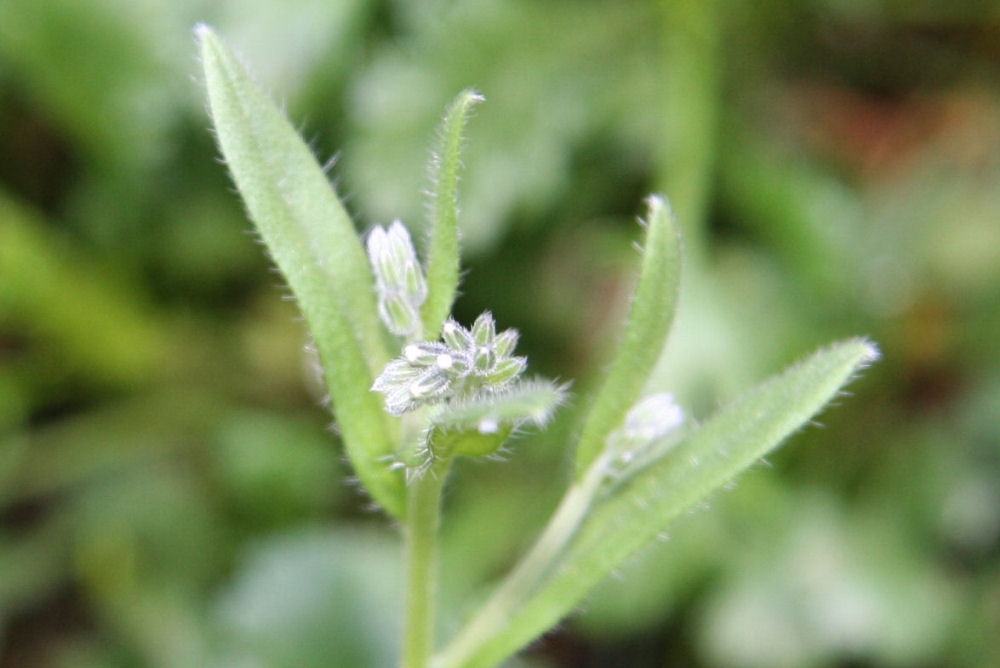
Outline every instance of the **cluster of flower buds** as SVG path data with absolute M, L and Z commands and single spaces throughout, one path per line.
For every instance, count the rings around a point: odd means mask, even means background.
M 419 263 L 408 231 L 400 221 L 394 221 L 387 230 L 380 226 L 373 229 L 367 238 L 367 251 L 375 277 L 380 317 L 392 333 L 400 336 L 411 337 L 419 333 L 421 328 L 420 308 L 427 296 L 428 290 L 423 271 Z
M 442 330 L 443 341 L 411 343 L 404 347 L 402 356 L 390 362 L 372 386 L 372 390 L 384 393 L 386 409 L 390 414 L 400 415 L 423 405 L 438 403 L 455 398 L 465 398 L 480 392 L 496 392 L 508 386 L 526 367 L 526 358 L 512 356 L 519 335 L 512 329 L 497 333 L 493 317 L 488 311 L 478 316 L 470 331 L 449 318 Z

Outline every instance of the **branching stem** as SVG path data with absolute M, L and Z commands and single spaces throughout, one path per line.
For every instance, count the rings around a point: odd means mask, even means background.
M 477 650 L 479 645 L 501 630 L 517 608 L 528 596 L 557 561 L 573 537 L 589 510 L 607 469 L 607 461 L 602 457 L 592 464 L 586 475 L 568 489 L 549 522 L 531 549 L 474 617 L 434 663 L 435 668 L 459 666 Z

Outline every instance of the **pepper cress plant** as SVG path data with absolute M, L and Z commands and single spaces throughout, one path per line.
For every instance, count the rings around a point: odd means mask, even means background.
M 543 428 L 564 398 L 564 387 L 549 380 L 526 377 L 527 359 L 516 354 L 517 331 L 500 328 L 487 311 L 467 327 L 450 316 L 460 274 L 456 198 L 463 128 L 471 108 L 483 98 L 463 91 L 447 109 L 431 164 L 431 229 L 426 257 L 421 261 L 402 222 L 372 229 L 363 244 L 321 167 L 288 122 L 256 86 L 238 61 L 208 26 L 197 27 L 211 117 L 220 149 L 256 228 L 297 299 L 315 343 L 345 450 L 365 490 L 403 528 L 406 566 L 406 620 L 399 663 L 407 668 L 491 667 L 508 658 L 570 613 L 594 586 L 683 514 L 775 447 L 814 416 L 878 352 L 872 343 L 859 338 L 831 345 L 767 381 L 694 426 L 667 394 L 643 395 L 642 389 L 661 352 L 673 317 L 678 293 L 680 258 L 678 229 L 667 201 L 659 196 L 648 197 L 641 269 L 619 349 L 595 395 L 577 398 L 588 407 L 575 443 L 565 445 L 576 464 L 561 501 L 534 544 L 452 639 L 434 648 L 436 544 L 443 488 L 455 457 L 494 454 L 517 430 Z

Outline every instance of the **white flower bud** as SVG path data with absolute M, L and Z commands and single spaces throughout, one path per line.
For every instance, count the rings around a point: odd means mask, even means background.
M 421 324 L 419 316 L 420 308 L 427 296 L 427 285 L 409 234 L 400 221 L 394 221 L 389 228 L 375 227 L 368 236 L 367 243 L 368 256 L 375 278 L 375 286 L 378 297 L 380 317 L 391 332 L 400 336 L 410 336 L 420 331 Z
M 392 415 L 399 415 L 425 404 L 438 403 L 445 400 L 468 398 L 479 392 L 495 393 L 506 389 L 526 368 L 526 358 L 510 356 L 518 337 L 514 330 L 507 330 L 497 335 L 493 317 L 487 312 L 478 317 L 471 331 L 449 318 L 442 327 L 443 342 L 421 342 L 409 343 L 403 348 L 401 357 L 389 363 L 375 382 L 372 389 L 386 394 L 386 408 Z M 391 245 L 386 233 L 373 233 L 371 245 L 379 252 L 382 247 Z
M 672 395 L 668 393 L 659 393 L 650 396 L 637 403 L 627 414 L 625 418 L 623 433 L 627 439 L 637 441 L 650 441 L 661 437 L 680 426 L 684 420 L 684 413 L 680 406 L 676 404 Z
M 667 393 L 658 393 L 645 398 L 633 406 L 626 415 L 622 428 L 612 433 L 608 440 L 609 447 L 619 465 L 626 466 L 648 455 L 652 448 L 663 447 L 672 447 L 671 442 L 662 440 L 680 427 L 685 418 L 682 408 L 675 403 L 673 396 Z

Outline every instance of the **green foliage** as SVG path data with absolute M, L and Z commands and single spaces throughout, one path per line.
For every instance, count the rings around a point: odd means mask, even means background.
M 444 322 L 443 343 L 409 343 L 375 380 L 363 373 L 363 363 L 381 360 L 380 349 L 358 349 L 358 341 L 381 341 L 372 317 L 374 287 L 347 216 L 307 150 L 275 108 L 271 107 L 210 29 L 199 26 L 207 88 L 220 145 L 253 219 L 301 303 L 312 328 L 346 444 L 364 483 L 379 485 L 371 493 L 399 517 L 398 499 L 376 467 L 393 446 L 361 439 L 383 421 L 358 409 L 373 390 L 386 394 L 385 412 L 397 419 L 433 408 L 420 460 L 402 460 L 408 471 L 406 530 L 408 565 L 407 623 L 402 664 L 415 668 L 427 666 L 433 640 L 435 547 L 441 491 L 452 455 L 489 455 L 525 419 L 543 425 L 562 394 L 554 384 L 516 382 L 526 360 L 510 356 L 518 336 L 510 331 L 497 334 L 492 316 L 484 312 L 469 331 L 446 317 L 458 284 L 457 180 L 462 127 L 475 94 L 463 92 L 446 113 L 440 150 L 434 157 L 434 222 L 428 278 L 429 298 L 424 308 L 425 331 L 436 333 Z M 676 308 L 680 270 L 679 232 L 664 199 L 654 196 L 649 199 L 648 231 L 641 272 L 621 347 L 583 427 L 577 457 L 577 477 L 536 548 L 437 663 L 443 666 L 487 667 L 502 661 L 571 611 L 591 588 L 678 517 L 770 450 L 819 411 L 862 365 L 878 356 L 873 346 L 860 340 L 831 348 L 762 386 L 686 437 L 676 448 L 650 447 L 651 456 L 616 470 L 616 459 L 629 455 L 611 437 L 625 422 L 660 354 Z M 406 231 L 394 225 L 385 240 L 368 245 L 379 291 L 409 290 L 413 301 L 422 282 Z M 386 328 L 399 334 L 409 330 L 394 309 L 380 312 Z
M 268 665 L 313 667 L 334 666 L 389 666 L 398 655 L 397 639 L 400 627 L 396 594 L 398 588 L 397 545 L 385 535 L 375 531 L 311 527 L 279 535 L 266 542 L 252 546 L 238 575 L 221 593 L 211 613 L 227 643 L 215 658 L 222 664 L 242 661 L 250 657 L 266 660 Z M 283 608 L 267 604 L 277 597 L 295 602 L 293 606 Z
M 516 384 L 495 395 L 477 396 L 464 401 L 454 402 L 434 414 L 431 419 L 431 432 L 427 439 L 431 449 L 436 452 L 470 456 L 482 456 L 490 454 L 499 449 L 515 429 L 527 422 L 537 426 L 543 426 L 550 420 L 555 409 L 564 399 L 564 391 L 549 381 L 541 380 Z
M 508 665 L 536 666 L 571 662 L 628 666 L 992 665 L 997 657 L 1000 398 L 999 92 L 988 3 L 755 3 L 535 0 L 520 3 L 225 0 L 10 0 L 0 3 L 0 472 L 0 663 L 53 666 L 334 665 L 380 668 L 396 660 L 405 600 L 395 519 L 368 509 L 324 397 L 298 304 L 257 244 L 207 126 L 201 61 L 192 55 L 191 25 L 208 21 L 252 70 L 254 83 L 280 105 L 321 163 L 337 153 L 333 178 L 358 231 L 405 221 L 426 269 L 433 261 L 438 177 L 422 168 L 429 150 L 447 155 L 441 110 L 471 84 L 490 101 L 461 112 L 461 206 L 446 205 L 463 249 L 442 255 L 455 319 L 467 325 L 485 309 L 521 333 L 515 354 L 571 390 L 542 428 L 437 430 L 432 439 L 492 461 L 456 457 L 446 481 L 441 527 L 436 649 L 452 651 L 461 637 L 478 657 L 488 636 L 511 648 L 545 625 L 536 596 L 557 615 L 563 600 L 549 588 L 570 550 L 600 533 L 591 523 L 642 476 L 663 470 L 716 411 L 804 350 L 863 331 L 886 353 L 841 407 L 730 488 L 689 510 L 587 594 L 573 614 Z M 591 487 L 572 457 L 623 341 L 643 232 L 632 222 L 648 192 L 666 193 L 684 236 L 684 277 L 669 343 L 637 396 L 672 394 L 687 416 L 682 427 L 646 444 L 612 428 L 620 455 Z M 416 462 L 438 412 L 429 405 L 388 428 L 393 450 L 378 469 Z M 471 629 L 486 601 L 510 600 L 498 622 Z M 404 342 L 384 335 L 364 342 L 394 359 Z M 433 326 L 413 340 L 438 338 Z
M 819 411 L 861 367 L 877 359 L 877 350 L 867 341 L 850 341 L 820 352 L 765 383 L 721 411 L 656 460 L 637 471 L 629 471 L 605 498 L 595 498 L 598 489 L 587 482 L 617 475 L 608 456 L 597 460 L 579 488 L 585 490 L 583 505 L 591 505 L 588 516 L 578 516 L 579 527 L 560 553 L 554 554 L 534 590 L 504 601 L 501 609 L 489 610 L 491 630 L 476 629 L 477 636 L 462 637 L 441 655 L 440 666 L 487 667 L 496 665 L 571 612 L 591 589 L 637 551 L 659 536 L 676 518 L 699 503 L 775 447 Z M 567 519 L 556 515 L 550 527 L 556 528 Z
M 464 126 L 474 104 L 483 101 L 482 96 L 468 90 L 462 92 L 450 105 L 439 130 L 439 146 L 431 159 L 432 243 L 428 253 L 427 270 L 429 294 L 423 308 L 424 334 L 432 338 L 438 334 L 444 321 L 450 315 L 459 279 L 458 199 L 457 192 Z
M 638 399 L 645 383 L 660 356 L 676 310 L 680 277 L 680 247 L 679 230 L 666 201 L 654 196 L 649 200 L 648 229 L 641 272 L 621 346 L 585 422 L 577 451 L 576 468 L 579 478 L 596 458 L 614 429 L 620 426 L 628 410 Z
M 230 51 L 204 26 L 198 30 L 207 88 L 219 144 L 251 216 L 301 306 L 313 334 L 347 452 L 368 490 L 391 514 L 400 517 L 404 510 L 400 476 L 383 465 L 382 459 L 393 452 L 392 433 L 376 396 L 366 391 L 388 358 L 372 292 L 373 280 L 355 229 L 312 154 L 280 113 L 265 99 Z

